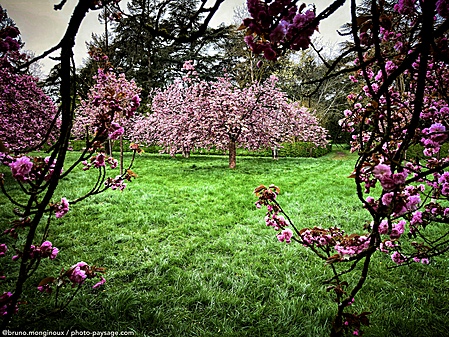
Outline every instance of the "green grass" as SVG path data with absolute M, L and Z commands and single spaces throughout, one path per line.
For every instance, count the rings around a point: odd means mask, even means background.
M 353 180 L 346 178 L 352 170 L 356 158 L 346 153 L 333 152 L 321 158 L 293 159 L 237 158 L 237 169 L 228 170 L 226 157 L 206 156 L 172 159 L 167 156 L 146 154 L 137 159 L 134 170 L 139 176 L 123 192 L 109 191 L 74 206 L 67 215 L 52 224 L 49 240 L 61 250 L 56 261 L 46 261 L 30 281 L 27 293 L 27 304 L 22 304 L 20 318 L 12 322 L 13 329 L 54 330 L 133 331 L 139 336 L 327 336 L 336 307 L 322 283 L 331 273 L 313 253 L 296 244 L 287 245 L 277 242 L 274 231 L 263 224 L 264 211 L 254 208 L 255 199 L 252 192 L 257 185 L 274 183 L 281 188 L 280 202 L 298 227 L 339 226 L 349 231 L 361 227 L 368 218 L 356 198 Z M 366 336 L 449 336 L 446 331 L 449 318 L 449 262 L 443 258 L 434 259 L 430 266 L 414 265 L 408 268 L 387 269 L 391 264 L 388 256 L 378 255 L 367 283 L 354 305 L 354 311 L 371 311 L 372 326 L 365 330 Z M 52 308 L 52 300 L 34 290 L 39 280 L 81 261 L 107 268 L 107 282 L 102 289 L 93 290 L 88 287 L 80 293 L 65 311 L 42 318 L 42 314 Z M 79 170 L 62 183 L 55 200 L 65 195 L 69 200 L 88 190 L 93 173 Z M 9 209 L 1 195 L 0 216 L 7 218 Z

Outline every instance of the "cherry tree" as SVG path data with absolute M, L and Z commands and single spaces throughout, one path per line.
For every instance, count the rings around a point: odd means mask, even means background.
M 59 125 L 57 109 L 52 100 L 37 85 L 38 79 L 17 70 L 14 66 L 25 62 L 27 58 L 26 54 L 21 51 L 20 34 L 19 30 L 8 17 L 6 12 L 0 5 L 0 140 L 7 149 L 14 152 L 26 151 L 41 147 L 46 142 L 50 144 L 56 140 L 58 125 Z
M 369 323 L 367 312 L 351 312 L 351 306 L 366 281 L 375 253 L 388 254 L 393 265 L 400 266 L 416 263 L 429 264 L 432 257 L 446 253 L 449 249 L 448 230 L 440 225 L 449 223 L 448 193 L 449 183 L 449 156 L 443 145 L 448 143 L 449 100 L 448 95 L 449 67 L 447 33 L 449 26 L 449 2 L 444 0 L 432 1 L 370 1 L 364 9 L 357 8 L 355 1 L 351 1 L 351 35 L 354 43 L 343 55 L 355 55 L 354 66 L 343 65 L 337 62 L 329 66 L 328 76 L 347 73 L 352 81 L 360 85 L 360 91 L 348 94 L 350 106 L 345 112 L 346 117 L 342 122 L 343 128 L 353 133 L 352 150 L 360 155 L 351 175 L 355 182 L 357 195 L 370 217 L 369 225 L 361 224 L 359 232 L 347 233 L 341 228 L 297 228 L 278 202 L 279 188 L 273 185 L 269 187 L 261 185 L 255 191 L 258 198 L 257 207 L 267 207 L 266 224 L 278 231 L 278 241 L 289 243 L 295 241 L 309 248 L 330 265 L 333 275 L 327 282 L 334 293 L 338 308 L 331 332 L 331 336 L 341 336 L 347 331 L 359 336 L 362 326 Z M 260 45 L 280 53 L 293 46 L 291 38 L 283 27 L 288 27 L 305 18 L 311 18 L 305 28 L 299 31 L 297 38 L 308 39 L 312 27 L 335 11 L 344 1 L 336 1 L 317 16 L 305 12 L 290 1 L 263 2 L 248 0 L 248 9 L 253 17 L 245 22 L 249 35 L 248 44 L 255 52 Z M 348 275 L 360 273 L 356 281 Z M 437 227 L 441 230 L 435 233 L 428 229 Z M 288 13 L 294 13 L 292 21 Z M 412 155 L 418 150 L 422 152 L 417 155 Z
M 131 119 L 140 105 L 140 90 L 134 81 L 128 81 L 123 73 L 116 75 L 112 69 L 105 70 L 100 67 L 96 76 L 94 76 L 95 84 L 89 91 L 87 99 L 82 101 L 75 112 L 75 119 L 73 127 L 73 136 L 77 139 L 85 140 L 87 145 L 93 137 L 99 142 L 108 139 L 111 141 L 119 139 L 121 144 L 120 153 L 120 173 L 123 174 L 123 149 L 122 136 L 128 134 L 133 127 Z M 103 56 L 103 60 L 108 58 Z
M 276 87 L 277 78 L 273 76 L 261 83 L 255 81 L 252 85 L 241 88 L 235 86 L 229 77 L 218 78 L 214 81 L 201 81 L 195 77 L 195 71 L 191 63 L 187 62 L 184 66 L 190 73 L 183 79 L 177 82 L 164 91 L 159 91 L 153 99 L 152 109 L 154 113 L 147 117 L 146 122 L 140 121 L 145 134 L 135 135 L 146 142 L 155 141 L 161 144 L 172 154 L 179 152 L 187 153 L 194 149 L 209 149 L 213 147 L 219 150 L 229 152 L 229 167 L 234 168 L 236 164 L 236 148 L 240 147 L 252 150 L 277 146 L 283 141 L 299 138 L 303 141 L 309 141 L 319 146 L 325 146 L 327 131 L 319 126 L 317 121 L 307 109 L 293 104 L 288 103 L 286 95 Z

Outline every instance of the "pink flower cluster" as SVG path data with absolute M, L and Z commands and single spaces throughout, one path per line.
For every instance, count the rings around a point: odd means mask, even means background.
M 279 233 L 277 234 L 277 238 L 280 242 L 291 243 L 291 239 L 293 236 L 293 232 L 291 229 L 287 228 L 283 230 Z
M 111 156 L 107 156 L 105 153 L 101 152 L 93 156 L 88 160 L 90 161 L 83 161 L 82 164 L 84 165 L 83 169 L 84 171 L 88 170 L 92 167 L 96 168 L 105 167 L 107 163 L 108 164 L 109 164 L 111 169 L 115 169 L 118 165 L 118 161 L 112 157 Z
M 58 203 L 54 206 L 55 208 L 55 214 L 56 218 L 60 218 L 67 214 L 69 210 L 69 204 L 68 200 L 64 197 L 62 197 L 60 203 Z
M 4 257 L 5 256 L 8 249 L 7 245 L 5 244 L 0 244 L 0 257 Z
M 340 228 L 336 227 L 325 229 L 318 227 L 312 228 L 305 228 L 300 231 L 300 235 L 303 243 L 306 247 L 315 246 L 325 250 L 332 248 L 338 253 L 338 259 L 341 260 L 359 254 L 368 249 L 370 243 L 370 239 L 369 235 L 358 235 L 354 234 L 350 235 L 346 235 Z M 337 260 L 337 256 L 332 256 L 333 261 Z
M 9 165 L 13 176 L 16 180 L 24 182 L 30 179 L 30 177 L 29 176 L 33 167 L 33 164 L 30 159 L 26 156 L 23 156 L 18 158 L 13 162 Z
M 399 0 L 397 4 L 394 5 L 394 10 L 403 15 L 411 15 L 416 14 L 419 9 L 418 9 L 417 5 L 416 0 Z M 438 15 L 444 18 L 448 18 L 449 16 L 449 1 L 447 0 L 438 0 L 435 5 L 435 9 Z
M 241 29 L 246 28 L 248 32 L 244 40 L 255 54 L 259 54 L 263 53 L 264 57 L 269 60 L 276 60 L 281 53 L 288 49 L 295 50 L 307 49 L 309 47 L 313 33 L 318 29 L 318 22 L 314 19 L 316 18 L 314 8 L 305 9 L 305 6 L 297 7 L 296 1 L 286 0 L 263 1 L 257 0 L 248 0 L 247 5 L 251 18 L 244 19 Z
M 390 191 L 395 189 L 395 187 L 404 184 L 409 173 L 406 171 L 395 173 L 392 174 L 390 166 L 384 164 L 380 164 L 375 166 L 372 173 L 375 178 L 379 180 L 380 183 L 385 191 Z
M 36 180 L 44 175 L 43 179 L 46 181 L 49 181 L 53 175 L 54 172 L 55 162 L 50 163 L 50 157 L 43 158 L 37 157 L 32 158 L 27 156 L 14 157 L 4 154 L 0 154 L 0 163 L 1 163 L 10 167 L 13 178 L 21 182 L 31 182 Z
M 309 247 L 315 246 L 325 250 L 334 249 L 338 254 L 340 259 L 344 259 L 359 254 L 367 249 L 370 244 L 370 235 L 345 235 L 343 231 L 336 227 L 327 229 L 315 227 L 313 228 L 305 228 L 299 231 L 299 240 L 304 246 Z M 258 199 L 255 205 L 258 209 L 266 205 L 267 211 L 265 218 L 265 222 L 267 226 L 272 227 L 277 231 L 282 230 L 277 235 L 278 241 L 283 242 L 290 243 L 293 236 L 293 231 L 286 227 L 290 224 L 280 213 L 282 212 L 280 207 L 276 201 L 276 198 L 280 191 L 278 187 L 272 185 L 268 188 L 262 185 L 255 189 L 254 193 Z
M 417 74 L 421 60 L 418 58 L 404 74 L 409 79 L 408 86 L 401 90 L 392 85 L 380 94 L 378 91 L 384 80 L 398 67 L 404 56 L 398 56 L 385 62 L 384 68 L 377 71 L 368 67 L 364 74 L 360 71 L 350 78 L 356 83 L 361 76 L 371 81 L 371 86 L 366 86 L 360 95 L 353 94 L 348 97 L 353 103 L 353 109 L 345 111 L 345 119 L 342 124 L 346 130 L 354 132 L 352 147 L 352 151 L 381 149 L 380 153 L 365 158 L 365 162 L 361 163 L 357 177 L 365 186 L 365 193 L 369 193 L 378 181 L 383 191 L 377 200 L 371 196 L 366 198 L 366 207 L 383 217 L 378 229 L 379 235 L 390 235 L 390 241 L 381 244 L 380 250 L 390 254 L 393 261 L 399 264 L 411 262 L 429 263 L 425 250 L 417 253 L 400 251 L 395 242 L 399 242 L 408 225 L 408 235 L 415 235 L 423 230 L 434 220 L 441 222 L 449 222 L 449 209 L 443 201 L 449 198 L 449 173 L 444 169 L 449 161 L 447 154 L 442 152 L 442 145 L 448 142 L 448 134 L 449 102 L 438 93 L 446 90 L 449 77 L 449 65 L 439 61 L 429 60 L 424 100 L 415 135 L 407 144 L 408 148 L 423 146 L 423 158 L 417 161 L 413 156 L 396 161 L 398 151 L 402 150 L 409 126 L 406 122 L 412 119 L 415 93 L 417 86 Z M 408 42 L 405 35 L 393 33 L 381 28 L 381 35 L 389 45 L 394 45 L 394 50 L 401 55 Z M 400 8 L 407 11 L 414 2 L 401 1 Z M 387 105 L 393 108 L 387 111 Z M 397 221 L 386 220 L 388 217 Z
M 304 246 L 312 246 L 314 245 L 318 247 L 330 246 L 334 246 L 337 238 L 343 236 L 344 232 L 337 227 L 325 229 L 318 227 L 312 228 L 306 228 L 301 230 L 300 233 Z
M 51 242 L 49 241 L 45 241 L 39 246 L 37 246 L 31 245 L 29 255 L 28 253 L 28 258 L 33 259 L 35 259 L 48 258 L 52 260 L 56 258 L 58 253 L 59 253 L 59 249 L 55 247 L 53 247 Z M 11 260 L 16 261 L 23 257 L 23 253 L 19 252 L 18 254 L 13 256 Z
M 278 187 L 272 185 L 268 188 L 263 185 L 257 187 L 254 192 L 258 198 L 256 205 L 257 208 L 261 208 L 263 206 L 267 206 L 267 212 L 265 217 L 265 221 L 267 226 L 272 227 L 277 231 L 282 231 L 277 234 L 277 239 L 281 242 L 290 243 L 293 236 L 293 231 L 289 228 L 285 228 L 290 225 L 287 220 L 283 216 L 279 214 L 281 210 L 275 200 L 280 191 Z
M 99 281 L 93 285 L 92 289 L 96 289 L 105 284 L 106 279 L 97 273 L 104 273 L 104 268 L 97 268 L 97 267 L 88 265 L 86 262 L 81 261 L 70 267 L 67 271 L 63 271 L 58 278 L 51 278 L 53 277 L 46 278 L 40 282 L 39 286 L 37 287 L 38 291 L 43 292 L 52 293 L 52 285 L 57 285 L 55 286 L 60 287 L 68 283 L 70 283 L 72 287 L 80 286 L 84 284 L 87 279 L 92 279 L 97 277 L 101 277 Z
M 88 270 L 88 264 L 82 261 L 76 264 L 70 268 L 70 272 L 68 276 L 73 285 L 79 284 L 83 284 L 87 276 L 86 271 L 87 268 Z
M 113 190 L 118 190 L 122 191 L 126 188 L 127 184 L 124 181 L 126 180 L 120 175 L 119 175 L 114 178 L 109 178 L 105 181 L 105 185 Z
M 123 74 L 116 75 L 112 70 L 106 71 L 100 68 L 97 75 L 94 77 L 96 84 L 91 89 L 88 95 L 88 99 L 82 101 L 80 107 L 76 112 L 76 117 L 73 129 L 74 136 L 80 139 L 84 139 L 89 138 L 89 135 L 93 135 L 95 140 L 99 140 L 100 142 L 93 141 L 94 147 L 100 147 L 103 140 L 108 139 L 114 140 L 126 134 L 126 132 L 132 128 L 132 118 L 140 105 L 141 100 L 139 96 L 141 90 L 134 81 L 128 81 Z
M 0 316 L 3 316 L 7 314 L 8 306 L 11 301 L 11 297 L 14 295 L 10 292 L 4 292 L 0 297 Z M 18 308 L 17 303 L 15 307 L 14 313 L 16 313 L 18 312 Z
M 370 242 L 370 237 L 367 235 L 358 236 L 360 235 L 350 235 L 342 237 L 335 245 L 334 248 L 339 254 L 343 259 L 347 256 L 351 257 L 352 256 L 357 255 L 368 249 Z

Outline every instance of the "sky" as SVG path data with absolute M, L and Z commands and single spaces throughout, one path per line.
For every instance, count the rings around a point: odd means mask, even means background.
M 21 32 L 22 39 L 25 44 L 24 49 L 33 51 L 36 56 L 56 45 L 60 40 L 64 34 L 68 22 L 74 7 L 78 1 L 74 0 L 68 0 L 62 11 L 57 11 L 53 10 L 53 6 L 61 1 L 59 0 L 0 0 L 2 7 L 6 9 L 10 18 L 12 18 Z M 104 31 L 104 27 L 99 23 L 98 18 L 99 11 L 90 11 L 84 20 L 77 36 L 75 48 L 75 61 L 77 66 L 81 66 L 83 62 L 87 57 L 86 41 L 90 41 L 92 33 L 100 34 Z M 349 20 L 349 10 L 347 5 L 345 8 L 340 8 L 334 16 L 320 25 L 320 34 L 326 42 L 341 41 L 335 31 L 345 22 Z M 235 7 L 244 5 L 247 0 L 225 0 L 211 22 L 212 26 L 217 26 L 221 23 L 231 23 Z M 315 3 L 318 13 L 333 1 L 328 0 L 316 0 Z M 56 62 L 47 58 L 41 63 L 43 67 L 43 72 L 47 73 Z M 126 7 L 122 3 L 121 8 Z M 53 54 L 53 56 L 58 56 L 58 54 Z

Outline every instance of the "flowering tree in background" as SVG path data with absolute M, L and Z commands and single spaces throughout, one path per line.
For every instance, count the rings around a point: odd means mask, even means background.
M 37 78 L 18 71 L 15 66 L 26 61 L 27 57 L 21 50 L 20 33 L 18 29 L 0 5 L 0 140 L 7 149 L 14 152 L 22 152 L 41 147 L 45 142 L 52 143 L 56 140 L 58 126 L 57 115 L 57 110 L 53 102 L 37 85 Z
M 140 104 L 140 90 L 134 81 L 128 81 L 123 74 L 116 75 L 111 68 L 107 71 L 99 67 L 98 73 L 93 79 L 97 82 L 89 91 L 87 100 L 82 100 L 79 106 L 75 112 L 75 119 L 73 127 L 73 134 L 75 138 L 83 140 L 88 144 L 92 138 L 97 138 L 97 142 L 107 139 L 112 140 L 122 139 L 123 135 L 128 133 L 133 128 L 131 119 Z M 123 146 L 121 146 L 120 157 L 120 173 L 123 174 Z
M 267 206 L 266 224 L 279 231 L 278 239 L 282 242 L 296 241 L 312 250 L 330 266 L 333 273 L 328 290 L 333 290 L 338 304 L 337 314 L 332 327 L 331 336 L 339 336 L 349 331 L 356 335 L 362 334 L 361 325 L 368 325 L 367 312 L 357 313 L 349 312 L 355 297 L 362 288 L 369 273 L 373 254 L 380 252 L 390 255 L 393 265 L 407 265 L 413 263 L 429 264 L 432 257 L 443 254 L 449 250 L 448 229 L 442 225 L 449 223 L 449 171 L 449 158 L 447 149 L 449 102 L 448 92 L 449 68 L 447 33 L 449 26 L 449 2 L 444 0 L 432 1 L 369 1 L 364 9 L 357 8 L 355 1 L 351 1 L 351 30 L 353 44 L 350 50 L 356 59 L 353 66 L 342 68 L 338 62 L 330 66 L 328 76 L 352 72 L 351 81 L 360 84 L 361 91 L 348 94 L 350 109 L 346 110 L 342 126 L 353 133 L 352 151 L 358 151 L 359 157 L 351 177 L 355 180 L 357 195 L 371 217 L 368 226 L 361 224 L 359 232 L 350 234 L 339 228 L 297 228 L 278 203 L 279 188 L 275 186 L 259 186 L 255 191 L 258 198 L 257 207 Z M 261 52 L 260 46 L 281 52 L 286 45 L 292 47 L 292 38 L 281 27 L 292 24 L 307 15 L 292 2 L 279 0 L 270 3 L 248 0 L 248 8 L 253 18 L 244 22 L 248 30 L 247 44 L 256 52 Z M 346 1 L 336 1 L 293 37 L 306 40 L 318 19 L 326 17 Z M 284 16 L 291 12 L 296 13 L 291 23 Z M 349 274 L 360 273 L 355 282 L 351 283 Z M 277 6 L 284 8 L 275 11 L 270 9 Z M 253 25 L 263 27 L 257 31 Z
M 194 149 L 208 149 L 214 147 L 219 150 L 229 151 L 229 167 L 234 168 L 236 164 L 236 148 L 240 147 L 252 150 L 256 150 L 276 146 L 280 146 L 280 142 L 297 138 L 303 141 L 312 142 L 317 146 L 325 146 L 327 132 L 319 126 L 317 121 L 307 109 L 287 102 L 286 95 L 276 87 L 277 80 L 274 76 L 262 83 L 256 82 L 249 86 L 241 88 L 235 87 L 229 77 L 219 78 L 215 81 L 206 82 L 198 80 L 194 75 L 195 70 L 189 61 L 183 66 L 191 73 L 164 91 L 159 91 L 153 99 L 152 109 L 155 112 L 137 124 L 135 137 L 146 143 L 157 141 L 165 147 L 168 152 L 174 154 L 178 152 L 187 153 Z M 142 128 L 143 132 L 138 130 Z

